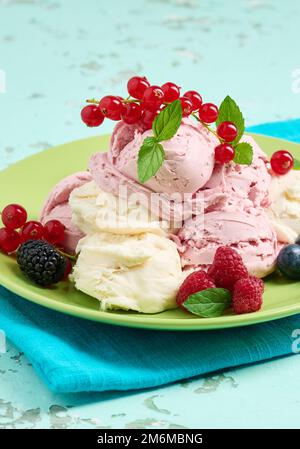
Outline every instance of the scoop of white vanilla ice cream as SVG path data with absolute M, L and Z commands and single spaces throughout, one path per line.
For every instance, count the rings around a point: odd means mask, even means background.
M 268 214 L 277 234 L 278 240 L 283 243 L 294 243 L 298 235 L 300 235 L 300 171 L 292 170 L 285 175 L 279 176 L 272 176 L 270 190 L 271 206 L 269 207 Z
M 119 234 L 136 234 L 148 232 L 154 232 L 163 236 L 167 230 L 167 223 L 154 216 L 143 206 L 139 202 L 135 194 L 128 194 L 128 198 L 122 197 L 118 197 L 110 193 L 102 191 L 93 180 L 73 191 L 70 196 L 69 202 L 72 212 L 72 223 L 85 234 L 89 234 L 97 232 L 109 232 Z
M 182 280 L 182 274 L 180 260 L 175 243 L 165 237 L 150 233 L 134 235 L 119 235 L 108 233 L 95 233 L 81 239 L 76 249 L 79 255 L 72 275 L 76 288 L 98 299 L 102 310 L 113 309 L 119 309 L 132 310 L 145 313 L 157 313 L 167 309 L 171 309 L 176 307 L 175 297 Z

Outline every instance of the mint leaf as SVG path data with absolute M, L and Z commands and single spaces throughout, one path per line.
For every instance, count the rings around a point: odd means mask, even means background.
M 294 159 L 294 164 L 293 169 L 296 170 L 300 170 L 300 161 L 296 159 Z
M 155 118 L 152 127 L 154 134 L 158 141 L 162 141 L 171 139 L 176 133 L 181 123 L 182 119 L 182 111 L 181 104 L 180 100 L 176 100 L 171 103 L 160 112 Z
M 231 295 L 229 291 L 225 289 L 221 288 L 210 288 L 190 295 L 187 299 L 183 304 L 186 309 L 192 313 L 200 316 L 205 318 L 216 317 L 222 315 L 226 307 L 230 306 L 231 300 Z
M 245 124 L 243 115 L 239 108 L 237 104 L 230 96 L 226 96 L 226 97 L 220 105 L 219 110 L 218 118 L 216 122 L 217 127 L 221 123 L 225 121 L 229 121 L 233 122 L 236 126 L 238 131 L 238 134 L 236 138 L 231 144 L 236 145 L 240 140 L 244 132 L 245 128 Z
M 140 149 L 138 155 L 138 178 L 141 183 L 145 182 L 155 175 L 161 166 L 165 157 L 165 153 L 162 145 L 157 142 L 156 139 L 157 138 L 149 137 L 144 140 L 143 144 Z
M 240 142 L 235 148 L 235 155 L 234 159 L 233 159 L 236 164 L 247 165 L 251 165 L 251 164 L 253 160 L 253 149 L 251 145 L 249 143 L 245 142 Z

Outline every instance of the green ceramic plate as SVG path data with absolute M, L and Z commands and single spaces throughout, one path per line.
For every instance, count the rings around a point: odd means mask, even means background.
M 5 287 L 28 300 L 55 310 L 87 319 L 111 324 L 145 328 L 171 330 L 203 330 L 248 325 L 280 318 L 300 312 L 300 284 L 283 279 L 276 275 L 270 276 L 266 281 L 266 291 L 264 297 L 264 305 L 262 310 L 253 314 L 235 315 L 229 311 L 226 315 L 216 318 L 206 319 L 187 314 L 178 309 L 156 314 L 148 315 L 131 312 L 100 312 L 98 301 L 74 289 L 71 283 L 63 282 L 50 289 L 46 289 L 35 286 L 25 279 L 19 270 L 14 258 L 0 254 L 0 283 Z M 0 203 L 0 210 L 8 203 L 15 202 L 23 204 L 27 208 L 31 218 L 37 217 L 44 199 L 51 188 L 58 181 L 67 175 L 85 168 L 90 154 L 97 151 L 107 149 L 109 136 L 103 136 L 66 144 L 43 152 L 39 154 L 21 161 L 0 173 L 1 196 Z M 266 152 L 270 154 L 276 150 L 284 148 L 299 156 L 300 152 L 300 146 L 289 142 L 256 135 L 256 140 Z

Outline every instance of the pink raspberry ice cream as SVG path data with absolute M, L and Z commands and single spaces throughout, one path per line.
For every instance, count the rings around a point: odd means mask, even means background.
M 72 213 L 68 202 L 71 192 L 76 188 L 92 180 L 92 178 L 89 172 L 85 171 L 86 172 L 79 172 L 71 175 L 65 178 L 56 185 L 49 194 L 45 202 L 40 215 L 40 219 L 43 224 L 50 220 L 56 219 L 65 225 L 65 239 L 63 243 L 65 250 L 71 253 L 74 253 L 78 242 L 84 235 L 81 231 L 74 226 L 71 220 Z
M 268 207 L 270 203 L 269 188 L 270 190 L 271 177 L 267 169 L 267 157 L 256 142 L 251 136 L 244 136 L 240 141 L 251 144 L 253 151 L 253 161 L 251 165 L 239 165 L 234 163 L 223 165 L 215 164 L 213 174 L 202 190 L 204 191 L 206 209 L 212 210 L 227 207 L 233 205 L 240 209 L 245 209 L 253 207 Z
M 215 136 L 208 132 L 205 127 L 188 119 L 184 119 L 176 135 L 171 139 L 163 143 L 166 155 L 166 159 L 157 174 L 143 185 L 137 181 L 137 155 L 145 137 L 152 135 L 152 131 L 145 131 L 140 127 L 119 123 L 115 128 L 111 141 L 110 151 L 106 153 L 97 153 L 91 157 L 89 167 L 94 180 L 102 190 L 119 195 L 120 185 L 128 187 L 129 192 L 143 195 L 142 202 L 153 193 L 161 193 L 160 200 L 162 207 L 158 212 L 159 204 L 155 205 L 154 198 L 153 212 L 160 215 L 165 219 L 175 217 L 175 221 L 190 217 L 192 213 L 192 194 L 204 186 L 211 176 L 214 164 L 214 148 L 218 142 Z M 183 194 L 189 195 L 183 211 Z M 171 202 L 170 195 L 177 194 L 175 200 Z
M 187 221 L 174 239 L 177 244 L 181 257 L 183 267 L 194 267 L 206 269 L 212 264 L 215 252 L 218 247 L 227 245 L 237 250 L 240 254 L 250 274 L 260 277 L 265 276 L 273 271 L 278 251 L 276 235 L 274 230 L 270 223 L 264 209 L 258 208 L 248 212 L 236 210 L 226 211 L 226 210 L 210 212 L 198 217 L 193 218 Z

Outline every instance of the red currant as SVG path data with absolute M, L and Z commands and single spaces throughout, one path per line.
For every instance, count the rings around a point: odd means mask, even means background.
M 193 107 L 193 111 L 195 111 L 199 109 L 202 104 L 202 98 L 200 94 L 196 91 L 191 90 L 191 91 L 186 92 L 184 95 L 184 97 L 189 99 L 192 103 Z
M 135 76 L 128 80 L 127 87 L 128 93 L 133 97 L 137 99 L 141 100 L 145 91 L 150 85 L 146 77 Z
M 182 116 L 185 117 L 189 116 L 192 112 L 193 110 L 193 106 L 192 102 L 188 98 L 182 97 L 180 97 L 180 99 L 182 110 Z
M 63 242 L 65 234 L 65 227 L 60 221 L 56 220 L 49 220 L 44 226 L 44 239 L 48 241 L 50 243 L 56 245 L 54 244 L 59 244 Z
M 5 226 L 10 229 L 17 229 L 23 226 L 25 223 L 27 219 L 27 213 L 25 209 L 20 205 L 16 204 L 10 204 L 3 209 L 2 214 L 2 221 L 4 225 Z
M 223 121 L 225 122 L 220 123 L 217 128 L 217 132 L 218 136 L 226 142 L 231 142 L 237 137 L 238 131 L 236 126 L 233 122 L 227 121 Z
M 120 97 L 109 95 L 104 97 L 100 100 L 99 107 L 103 115 L 112 120 L 116 120 L 117 121 L 121 119 L 121 115 L 123 110 L 123 104 L 120 98 Z
M 272 169 L 275 173 L 279 175 L 283 175 L 287 173 L 292 169 L 294 164 L 294 159 L 290 152 L 284 150 L 280 150 L 280 151 L 275 152 L 272 156 L 270 161 Z
M 160 111 L 158 108 L 157 110 L 153 111 L 147 110 L 143 110 L 141 118 L 142 123 L 149 129 L 152 127 L 152 124 L 156 116 Z
M 99 109 L 97 105 L 92 104 L 84 107 L 81 112 L 81 116 L 82 120 L 86 125 L 90 127 L 94 127 L 98 126 L 102 124 L 104 120 L 104 116 Z
M 143 95 L 143 108 L 148 110 L 155 111 L 156 111 L 163 102 L 164 100 L 164 94 L 162 90 L 159 86 L 149 86 L 145 91 Z
M 136 103 L 128 103 L 124 105 L 123 111 L 121 117 L 124 123 L 131 124 L 137 123 L 141 117 L 142 111 L 142 109 L 140 105 Z
M 18 232 L 13 229 L 4 228 L 0 228 L 0 250 L 1 250 L 6 253 L 11 253 L 13 252 L 19 247 L 20 243 L 20 236 Z
M 164 101 L 166 102 L 170 102 L 170 103 L 178 99 L 180 95 L 180 87 L 175 84 L 171 82 L 167 82 L 161 86 L 161 88 L 164 94 Z
M 235 155 L 235 151 L 233 147 L 231 145 L 223 143 L 223 144 L 218 145 L 215 149 L 215 161 L 224 164 L 229 162 L 232 161 Z
M 63 279 L 66 280 L 67 280 L 69 275 L 72 271 L 72 264 L 69 258 L 66 258 L 66 267 Z
M 202 104 L 199 110 L 199 119 L 205 123 L 212 123 L 216 121 L 218 116 L 218 108 L 215 104 L 209 103 L 206 103 Z
M 40 222 L 36 221 L 28 221 L 23 227 L 21 231 L 21 238 L 22 242 L 24 242 L 28 240 L 38 240 L 43 238 L 44 234 L 44 228 L 42 224 Z

